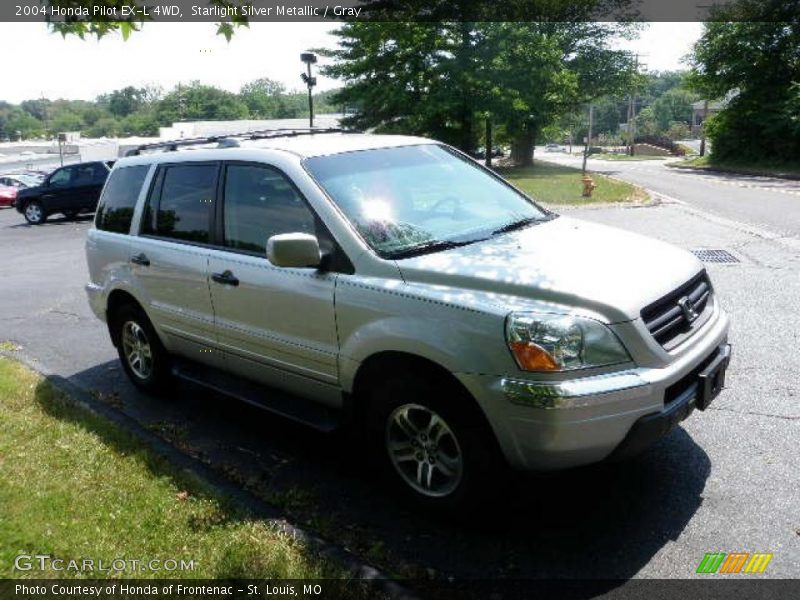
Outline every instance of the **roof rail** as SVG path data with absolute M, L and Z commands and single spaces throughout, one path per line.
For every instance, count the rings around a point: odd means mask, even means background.
M 240 133 L 183 139 L 143 144 L 126 152 L 125 156 L 136 156 L 148 151 L 160 150 L 164 152 L 176 151 L 181 147 L 185 147 L 217 143 L 219 148 L 239 147 L 239 143 L 236 138 L 242 138 L 248 140 L 253 140 L 321 134 L 336 133 L 358 133 L 358 130 L 339 128 L 279 128 L 277 129 L 255 130 Z

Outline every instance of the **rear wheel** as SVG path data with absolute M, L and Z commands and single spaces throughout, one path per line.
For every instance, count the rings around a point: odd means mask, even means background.
M 119 356 L 126 374 L 136 387 L 149 393 L 159 393 L 167 390 L 171 381 L 169 355 L 161 343 L 150 321 L 139 307 L 131 305 L 124 305 L 115 312 L 112 320 L 113 334 L 116 341 Z
M 31 224 L 36 225 L 44 223 L 47 217 L 40 203 L 34 200 L 27 203 L 24 209 L 24 215 L 27 222 Z
M 376 384 L 368 395 L 371 409 L 368 418 L 368 433 L 372 444 L 397 487 L 414 502 L 424 507 L 440 510 L 468 508 L 493 492 L 498 459 L 492 434 L 471 397 L 455 383 L 435 374 L 423 375 L 394 376 Z

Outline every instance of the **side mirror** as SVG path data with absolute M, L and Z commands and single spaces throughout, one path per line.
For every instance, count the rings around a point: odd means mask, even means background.
M 315 236 L 303 233 L 288 233 L 271 236 L 267 242 L 267 258 L 274 266 L 292 268 L 319 267 L 321 262 L 321 253 L 319 243 Z

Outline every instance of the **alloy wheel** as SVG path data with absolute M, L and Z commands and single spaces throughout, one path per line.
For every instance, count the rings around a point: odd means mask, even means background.
M 40 206 L 35 203 L 30 203 L 25 208 L 25 215 L 28 220 L 33 223 L 37 223 L 41 221 L 42 217 L 42 210 Z
M 418 404 L 404 404 L 394 410 L 387 421 L 385 438 L 386 446 L 392 464 L 405 483 L 421 494 L 430 497 L 443 497 L 452 493 L 458 486 L 463 476 L 464 457 L 455 434 L 442 416 L 429 408 Z
M 153 357 L 151 345 L 144 330 L 139 324 L 134 321 L 128 321 L 124 323 L 122 330 L 122 343 L 124 355 L 131 371 L 140 379 L 145 380 L 149 378 L 153 371 Z

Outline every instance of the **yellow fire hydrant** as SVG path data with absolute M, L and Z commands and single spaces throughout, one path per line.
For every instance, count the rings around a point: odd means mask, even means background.
M 588 175 L 584 175 L 582 178 L 583 186 L 583 190 L 582 197 L 591 197 L 593 191 L 596 187 L 596 184 L 594 184 L 593 179 Z

